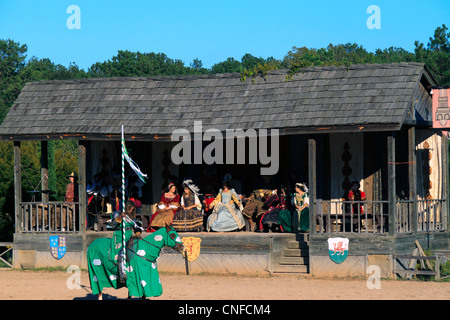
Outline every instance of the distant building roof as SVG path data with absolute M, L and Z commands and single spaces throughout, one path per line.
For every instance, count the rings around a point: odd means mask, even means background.
M 0 140 L 34 140 L 63 138 L 76 139 L 117 139 L 120 135 L 120 126 L 124 125 L 127 136 L 145 140 L 167 139 L 176 128 L 192 130 L 195 120 L 202 120 L 203 130 L 213 127 L 222 131 L 229 129 L 279 129 L 281 134 L 317 132 L 371 130 L 398 130 L 406 120 L 415 120 L 414 101 L 420 84 L 426 82 L 429 87 L 436 84 L 424 65 L 419 63 L 399 63 L 395 64 L 378 64 L 354 65 L 347 67 L 316 67 L 308 68 L 286 80 L 287 70 L 272 71 L 265 78 L 256 76 L 255 83 L 248 79 L 241 83 L 240 73 L 205 75 L 82 79 L 32 82 L 26 84 L 0 127 Z M 419 116 L 428 121 L 426 113 Z

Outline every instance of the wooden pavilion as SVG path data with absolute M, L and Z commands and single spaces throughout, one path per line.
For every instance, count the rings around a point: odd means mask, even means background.
M 365 275 L 367 267 L 372 264 L 379 265 L 385 275 L 390 276 L 394 269 L 393 254 L 412 253 L 416 240 L 426 249 L 449 249 L 448 190 L 448 140 L 441 132 L 432 128 L 432 109 L 431 88 L 437 84 L 425 65 L 417 63 L 354 65 L 347 67 L 309 67 L 288 79 L 286 70 L 273 71 L 266 75 L 242 82 L 240 74 L 228 74 L 139 78 L 110 78 L 31 82 L 26 84 L 0 127 L 0 139 L 14 142 L 15 176 L 15 213 L 14 262 L 16 267 L 50 265 L 56 263 L 49 253 L 49 235 L 65 235 L 67 252 L 58 263 L 86 266 L 85 255 L 89 243 L 103 233 L 86 232 L 86 185 L 101 170 L 112 173 L 120 158 L 120 126 L 124 124 L 126 144 L 143 171 L 149 173 L 150 182 L 142 188 L 143 213 L 150 213 L 150 206 L 159 200 L 161 188 L 172 175 L 199 181 L 207 165 L 182 163 L 176 166 L 169 156 L 176 142 L 170 140 L 175 129 L 184 128 L 193 133 L 194 121 L 202 121 L 203 131 L 213 129 L 223 133 L 229 130 L 279 130 L 279 152 L 278 181 L 287 181 L 294 172 L 297 182 L 306 182 L 310 189 L 310 232 L 307 236 L 297 234 L 209 233 L 191 234 L 202 238 L 202 259 L 195 267 L 202 272 L 218 271 L 251 273 L 274 272 L 290 242 L 301 239 L 299 246 L 306 244 L 309 250 L 301 250 L 308 273 L 320 276 L 344 276 Z M 48 188 L 46 147 L 48 140 L 75 139 L 79 144 L 79 203 L 50 202 L 44 193 L 39 203 L 22 202 L 21 171 L 21 140 L 41 140 L 43 190 Z M 268 164 L 258 159 L 257 163 L 245 164 L 216 163 L 213 167 L 220 176 L 228 172 L 236 179 L 240 193 L 248 195 L 253 189 L 261 188 L 260 169 Z M 329 237 L 344 237 L 350 240 L 348 258 L 340 265 L 330 260 L 327 242 Z M 353 181 L 358 181 L 367 199 L 356 206 L 343 199 Z M 166 265 L 183 270 L 183 263 L 170 256 Z M 75 225 L 71 228 L 62 225 L 72 214 Z

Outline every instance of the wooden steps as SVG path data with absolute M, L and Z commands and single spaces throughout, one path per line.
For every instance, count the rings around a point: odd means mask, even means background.
M 309 270 L 309 253 L 308 234 L 296 234 L 296 240 L 292 240 L 288 241 L 286 250 L 284 249 L 281 257 L 277 259 L 272 271 L 273 274 L 308 274 Z

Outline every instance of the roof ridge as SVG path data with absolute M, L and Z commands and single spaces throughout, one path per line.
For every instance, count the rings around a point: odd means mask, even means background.
M 71 79 L 34 81 L 28 82 L 28 84 L 38 85 L 52 84 L 56 83 L 65 84 L 87 83 L 92 82 L 124 81 L 159 81 L 182 80 L 218 79 L 225 78 L 240 78 L 241 74 L 237 71 L 232 73 L 205 74 L 197 75 L 170 75 L 144 76 L 140 77 L 136 76 L 124 77 L 107 77 L 87 78 Z M 399 62 L 401 63 L 378 64 L 353 64 L 348 66 L 342 65 L 338 66 L 334 65 L 326 66 L 313 66 L 302 69 L 303 72 L 316 72 L 341 70 L 353 70 L 376 69 L 388 69 L 404 67 L 424 67 L 425 63 L 415 62 Z M 277 69 L 266 72 L 269 76 L 271 74 L 276 75 L 287 75 L 290 71 L 287 69 Z
M 31 81 L 27 83 L 34 84 L 44 84 L 65 83 L 69 84 L 78 83 L 97 82 L 120 81 L 147 81 L 151 80 L 153 81 L 176 80 L 194 80 L 203 79 L 226 78 L 240 78 L 240 73 L 236 73 L 213 74 L 189 75 L 167 75 L 147 76 L 113 77 L 106 77 L 84 78 L 71 79 L 51 80 Z
M 332 71 L 341 69 L 345 70 L 349 69 L 350 70 L 376 69 L 390 69 L 404 67 L 424 67 L 425 63 L 417 62 L 397 62 L 393 63 L 370 63 L 362 64 L 340 65 L 314 66 L 308 67 L 301 69 L 306 72 L 323 71 Z M 284 70 L 289 71 L 286 69 L 274 70 L 276 71 L 280 71 Z M 271 73 L 274 71 L 270 71 L 267 73 Z

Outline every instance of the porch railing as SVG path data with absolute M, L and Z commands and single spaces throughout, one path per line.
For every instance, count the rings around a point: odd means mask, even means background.
M 388 222 L 388 201 L 351 201 L 329 200 L 317 200 L 315 203 L 316 222 L 318 226 L 316 233 L 370 233 L 386 233 Z
M 410 200 L 406 200 L 398 201 L 396 206 L 397 212 L 397 233 L 413 232 L 416 231 L 414 225 L 417 224 L 417 232 L 422 232 L 446 230 L 444 210 L 445 210 L 445 199 L 425 199 L 425 200 L 416 200 L 417 208 L 416 223 L 413 218 L 414 212 L 414 201 Z
M 21 232 L 39 232 L 43 233 L 54 232 L 62 232 L 75 233 L 80 230 L 79 221 L 79 202 L 73 202 L 69 203 L 67 202 L 20 202 L 21 214 Z
M 330 200 L 316 200 L 314 210 L 316 218 L 312 220 L 316 222 L 316 233 L 320 234 L 327 233 L 358 233 L 387 234 L 389 231 L 389 201 L 352 201 Z M 420 232 L 446 230 L 445 216 L 444 211 L 446 207 L 446 203 L 445 199 L 430 199 L 428 200 L 418 200 L 415 202 L 411 200 L 401 201 L 396 201 L 396 222 L 395 227 L 397 233 Z M 416 212 L 416 219 L 414 219 L 414 212 Z M 417 224 L 417 230 L 414 229 Z

